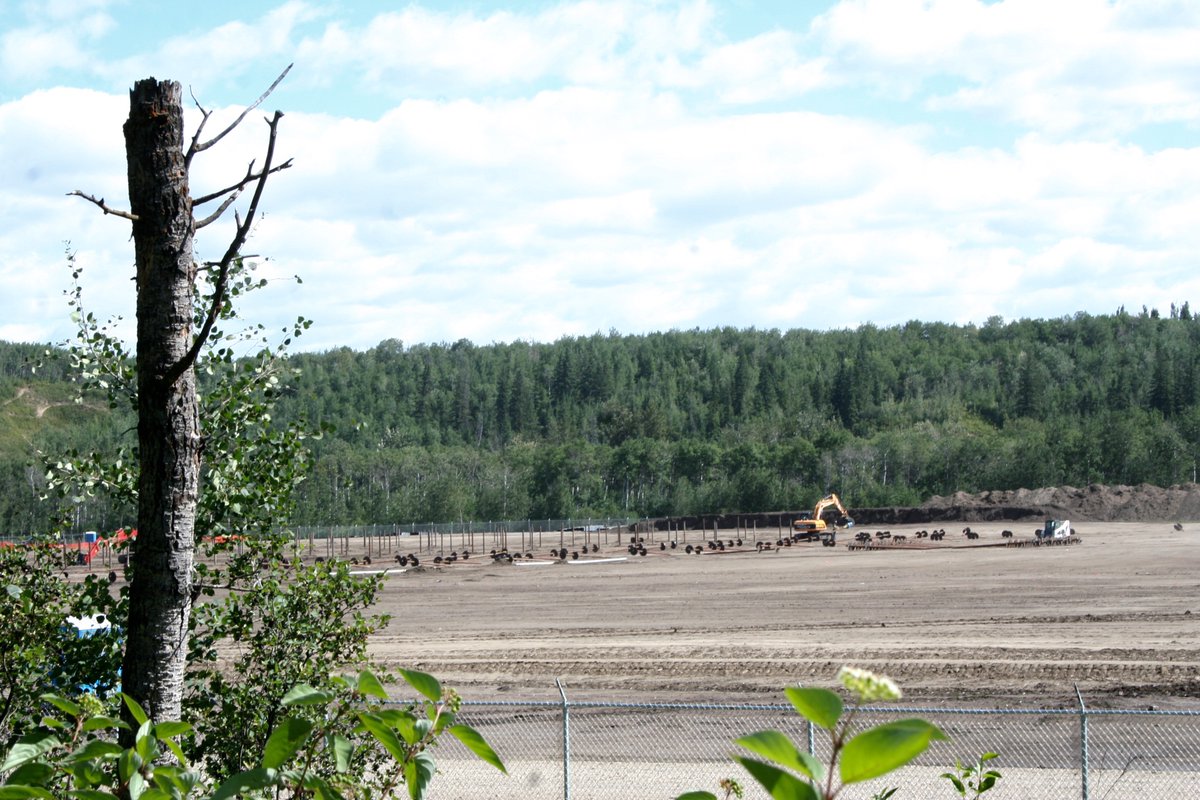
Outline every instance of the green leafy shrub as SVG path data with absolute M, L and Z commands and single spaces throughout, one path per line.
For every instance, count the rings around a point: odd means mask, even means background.
M 738 738 L 735 742 L 758 757 L 739 756 L 734 757 L 775 800 L 834 800 L 845 786 L 880 777 L 909 763 L 928 748 L 931 741 L 948 738 L 939 728 L 922 719 L 902 719 L 855 732 L 855 716 L 862 703 L 901 698 L 900 689 L 889 679 L 858 668 L 843 667 L 838 676 L 843 686 L 854 696 L 855 704 L 847 713 L 840 695 L 827 689 L 794 687 L 784 690 L 792 705 L 801 716 L 829 733 L 831 759 L 827 767 L 809 753 L 799 748 L 783 733 L 770 729 Z M 699 791 L 683 794 L 676 800 L 718 800 L 709 792 Z M 888 797 L 895 791 L 889 789 L 875 797 Z
M 194 727 L 182 722 L 153 722 L 132 698 L 121 695 L 138 727 L 132 747 L 123 748 L 115 742 L 115 733 L 127 724 L 100 713 L 96 700 L 80 703 L 49 693 L 41 698 L 58 713 L 45 716 L 38 728 L 24 735 L 6 752 L 0 767 L 0 797 L 13 799 L 71 797 L 93 800 L 112 797 L 164 800 L 288 797 L 334 800 L 389 796 L 403 785 L 412 800 L 424 798 L 436 771 L 431 749 L 447 734 L 461 741 L 475 756 L 505 773 L 503 762 L 478 731 L 455 720 L 459 699 L 428 674 L 401 670 L 401 675 L 421 698 L 403 709 L 391 706 L 379 680 L 369 672 L 361 672 L 355 681 L 338 678 L 327 691 L 299 684 L 282 701 L 290 713 L 273 729 L 255 763 L 216 784 L 189 763 L 180 740 L 194 735 Z M 388 766 L 373 775 L 363 768 L 368 763 Z
M 197 603 L 193 610 L 184 709 L 185 719 L 194 725 L 198 735 L 187 752 L 217 779 L 240 772 L 256 759 L 287 710 L 282 702 L 294 685 L 302 683 L 323 691 L 331 689 L 339 670 L 367 663 L 367 639 L 388 622 L 388 616 L 368 613 L 381 585 L 381 576 L 354 576 L 344 562 L 306 564 L 284 557 L 285 541 L 277 538 L 252 538 L 239 543 L 240 553 L 231 552 L 224 568 L 197 564 L 198 584 L 205 595 L 214 596 L 219 589 L 224 595 L 214 601 Z M 221 735 L 230 729 L 240 732 L 237 738 Z
M 62 552 L 47 541 L 0 549 L 0 745 L 10 743 L 16 731 L 25 730 L 37 723 L 41 713 L 40 695 L 48 692 L 71 693 L 84 685 L 103 695 L 118 686 L 121 649 L 118 636 L 79 637 L 67 618 L 101 615 L 114 620 L 124 619 L 123 596 L 110 593 L 107 581 L 91 575 L 80 582 L 65 581 L 62 576 Z
M 986 767 L 987 762 L 997 758 L 999 754 L 992 752 L 985 752 L 974 763 L 964 764 L 960 761 L 956 760 L 954 772 L 944 773 L 940 776 L 948 780 L 960 797 L 975 800 L 994 787 L 996 783 L 1002 776 L 998 771 Z

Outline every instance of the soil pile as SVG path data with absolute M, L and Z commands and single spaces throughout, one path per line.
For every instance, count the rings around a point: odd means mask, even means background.
M 1134 486 L 1093 484 L 1083 488 L 1061 487 L 980 492 L 975 494 L 960 492 L 948 497 L 934 496 L 918 507 L 862 507 L 849 504 L 850 513 L 858 526 L 915 525 L 961 522 L 1041 522 L 1047 519 L 1069 519 L 1073 521 L 1111 522 L 1172 522 L 1200 520 L 1200 483 L 1187 483 L 1166 488 L 1145 484 Z M 761 530 L 778 529 L 781 533 L 789 529 L 793 519 L 811 515 L 811 510 L 747 514 L 699 515 L 657 519 L 639 527 L 660 530 L 716 530 L 755 528 Z
M 975 494 L 957 493 L 951 497 L 932 497 L 917 510 L 929 513 L 929 521 L 946 520 L 979 521 L 1022 520 L 1037 520 L 1049 518 L 1069 518 L 1073 520 L 1105 522 L 1139 522 L 1193 520 L 1200 519 L 1200 484 L 1190 483 L 1166 488 L 1144 484 L 1136 486 L 1110 486 L 1095 484 L 1082 488 L 1068 486 L 1030 490 L 991 491 Z

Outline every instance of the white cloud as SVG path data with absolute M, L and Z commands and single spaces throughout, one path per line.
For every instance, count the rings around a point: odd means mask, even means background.
M 17 24 L 0 35 L 0 67 L 6 80 L 29 80 L 41 78 L 60 70 L 86 68 L 92 58 L 88 52 L 90 45 L 113 29 L 114 21 L 104 10 L 108 3 L 96 1 L 56 0 L 55 2 L 31 4 L 24 9 L 27 20 L 22 24 Z M 10 14 L 7 22 L 14 23 L 14 15 Z
M 355 25 L 328 9 L 291 1 L 253 20 L 235 21 L 95 69 L 122 79 L 152 71 L 185 77 L 199 89 L 232 84 L 251 101 L 274 76 L 275 61 L 301 53 L 298 82 L 322 71 L 336 93 L 421 90 L 358 117 L 289 111 L 280 128 L 277 153 L 296 165 L 270 180 L 250 250 L 271 257 L 260 269 L 273 286 L 250 301 L 246 314 L 279 328 L 300 313 L 318 320 L 306 347 L 369 346 L 386 337 L 417 341 L 552 339 L 565 334 L 716 326 L 835 327 L 935 318 L 959 322 L 1095 311 L 1188 299 L 1200 237 L 1200 148 L 1147 148 L 1126 133 L 1156 116 L 1185 119 L 1196 92 L 1187 28 L 1123 4 L 1069 0 L 1076 27 L 1031 2 L 845 0 L 806 31 L 777 29 L 737 39 L 721 32 L 713 4 L 594 1 L 557 4 L 544 10 L 446 13 L 415 6 Z M 28 93 L 0 107 L 0 334 L 46 340 L 63 336 L 64 239 L 79 250 L 94 308 L 131 307 L 129 226 L 64 193 L 79 188 L 124 206 L 124 95 L 58 88 Z M 235 135 L 197 158 L 191 178 L 195 195 L 240 178 L 266 141 L 261 115 L 252 115 Z M 1023 122 L 1011 139 L 942 149 L 935 106 L 977 109 Z M 903 125 L 875 112 L 863 85 L 878 77 L 894 92 L 913 92 Z M 233 221 L 224 220 L 199 234 L 198 255 L 210 259 L 223 249 Z M 836 115 L 805 98 L 836 83 L 852 100 Z M 215 107 L 209 133 L 222 129 L 241 107 Z M 1089 69 L 1126 44 L 1110 69 Z M 925 106 L 927 83 L 941 94 Z
M 733 104 L 772 102 L 803 95 L 832 83 L 826 57 L 806 57 L 800 36 L 795 32 L 776 30 L 746 40 L 717 46 L 704 55 L 697 68 L 687 73 L 687 77 L 676 78 L 677 82 L 690 88 L 711 90 L 722 101 Z
M 630 25 L 625 8 L 619 4 L 576 3 L 550 9 L 532 17 L 501 10 L 482 17 L 472 13 L 444 14 L 413 5 L 401 11 L 380 13 L 359 30 L 337 22 L 327 27 L 320 37 L 308 37 L 299 45 L 300 58 L 315 65 L 315 72 L 333 76 L 350 67 L 372 86 L 391 92 L 423 83 L 446 87 L 481 87 L 542 80 L 548 76 L 576 78 L 581 74 L 595 78 L 604 76 L 603 62 Z
M 648 229 L 655 220 L 656 210 L 650 193 L 644 189 L 614 195 L 570 198 L 551 202 L 542 209 L 539 218 L 543 225 L 549 228 L 555 227 L 572 233 L 589 229 L 606 229 L 631 232 Z
M 1200 152 L 1151 152 L 1106 142 L 1060 143 L 1029 137 L 1011 151 L 980 148 L 937 154 L 901 128 L 808 114 L 756 114 L 727 119 L 693 116 L 677 106 L 638 115 L 631 130 L 601 102 L 588 114 L 571 115 L 574 97 L 543 93 L 535 101 L 412 103 L 375 122 L 290 113 L 281 131 L 280 151 L 298 156 L 296 168 L 273 178 L 251 250 L 272 256 L 263 274 L 305 278 L 282 305 L 263 295 L 262 310 L 280 324 L 300 312 L 319 320 L 310 344 L 369 343 L 392 335 L 407 341 L 542 339 L 614 328 L 625 331 L 713 325 L 836 326 L 946 316 L 962 321 L 1023 314 L 1003 305 L 1007 296 L 1040 296 L 1054 282 L 1075 284 L 1087 255 L 1135 253 L 1174 235 L 1196 244 L 1187 224 L 1200 208 Z M 204 184 L 240 174 L 257 144 L 249 134 L 223 155 L 204 154 Z M 75 245 L 87 251 L 114 220 L 94 216 Z M 220 249 L 228 232 L 219 225 L 201 232 L 200 253 Z M 459 129 L 468 122 L 492 134 L 473 140 Z M 69 147 L 61 133 L 46 129 L 40 138 Z M 94 211 L 80 200 L 72 222 Z M 1167 266 L 1183 257 L 1164 253 L 1155 259 Z M 128 281 L 114 280 L 111 292 L 129 291 Z
M 251 20 L 233 20 L 206 31 L 199 31 L 177 28 L 155 41 L 158 47 L 139 51 L 125 58 L 97 65 L 96 72 L 107 78 L 113 88 L 130 85 L 139 76 L 175 76 L 196 94 L 201 103 L 212 103 L 216 87 L 235 86 L 237 95 L 246 94 L 244 102 L 250 103 L 294 57 L 299 27 L 322 18 L 325 12 L 303 0 L 289 0 Z
M 650 3 L 633 0 L 586 0 L 555 5 L 533 14 L 510 11 L 443 13 L 419 6 L 378 14 L 358 30 L 337 21 L 299 44 L 299 57 L 328 85 L 349 70 L 380 92 L 393 96 L 433 96 L 437 91 L 505 90 L 570 86 L 626 91 L 638 85 L 713 92 L 720 101 L 734 103 L 760 102 L 800 94 L 826 83 L 823 59 L 802 56 L 799 34 L 775 30 L 742 42 L 726 42 L 716 27 L 715 12 L 708 2 Z
M 1060 135 L 1076 132 L 1127 132 L 1147 123 L 1182 122 L 1194 125 L 1200 122 L 1200 29 L 1194 7 L 1157 5 L 1163 16 L 1150 15 L 1147 4 L 1133 0 L 1067 0 L 1051 3 L 1028 0 L 1004 0 L 990 4 L 976 0 L 843 0 L 814 23 L 814 30 L 837 64 L 832 70 L 844 81 L 877 81 L 895 92 L 912 93 L 926 80 L 959 81 L 965 85 L 952 91 L 931 90 L 930 109 L 970 109 L 996 112 L 1012 122 Z

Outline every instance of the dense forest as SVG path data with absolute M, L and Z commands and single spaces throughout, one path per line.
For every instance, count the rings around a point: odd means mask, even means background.
M 725 329 L 563 338 L 552 343 L 416 344 L 390 340 L 362 353 L 347 348 L 289 357 L 298 372 L 279 398 L 274 418 L 280 425 L 300 419 L 327 432 L 313 443 L 313 472 L 301 486 L 292 524 L 412 523 L 430 521 L 661 515 L 805 508 L 827 490 L 837 490 L 851 507 L 915 504 L 936 493 L 1097 483 L 1169 485 L 1194 480 L 1200 451 L 1200 323 L 1186 303 L 1164 315 L 1154 310 L 1007 322 L 994 317 L 981 326 L 918 322 L 829 332 Z M 133 419 L 97 403 L 73 401 L 69 377 L 51 363 L 33 375 L 28 364 L 46 348 L 0 343 L 0 532 L 35 530 L 46 526 L 47 512 L 37 501 L 43 477 L 36 454 L 100 448 L 133 438 Z M 128 511 L 92 499 L 76 508 L 76 525 L 104 528 L 127 522 Z

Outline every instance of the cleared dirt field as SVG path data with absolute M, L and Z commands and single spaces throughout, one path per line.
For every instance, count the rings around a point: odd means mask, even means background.
M 844 532 L 835 548 L 806 544 L 760 553 L 746 531 L 741 548 L 685 555 L 684 543 L 700 544 L 707 536 L 699 531 L 644 534 L 647 556 L 628 555 L 629 533 L 590 534 L 600 549 L 577 560 L 553 561 L 548 552 L 560 543 L 557 532 L 531 541 L 509 533 L 508 547 L 533 552 L 534 564 L 494 562 L 486 553 L 496 544 L 477 542 L 469 560 L 438 566 L 423 552 L 421 568 L 389 573 L 380 607 L 394 618 L 372 644 L 373 656 L 388 664 L 431 672 L 472 699 L 554 700 L 559 677 L 574 700 L 779 702 L 787 684 L 830 685 L 838 666 L 853 663 L 894 676 L 913 701 L 995 706 L 1071 707 L 1076 684 L 1092 707 L 1197 708 L 1200 680 L 1200 524 L 1185 521 L 1180 531 L 1172 523 L 1082 522 L 1074 526 L 1081 543 L 1071 546 L 1007 548 L 1000 532 L 1007 527 L 1028 540 L 1036 523 L 970 523 L 981 538 L 969 541 L 949 522 L 943 542 L 913 539 L 916 532 L 933 526 L 890 526 L 891 534 L 907 534 L 907 542 L 879 551 L 851 551 Z M 585 533 L 562 534 L 567 551 L 582 550 Z M 404 553 L 418 544 L 398 536 L 393 547 Z M 722 530 L 721 539 L 737 540 L 738 532 Z M 675 550 L 658 548 L 673 538 L 680 543 Z M 773 541 L 773 530 L 756 537 Z

